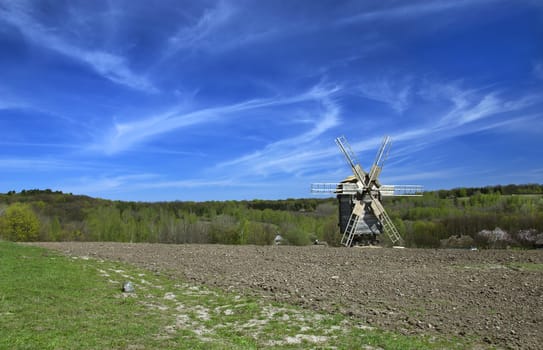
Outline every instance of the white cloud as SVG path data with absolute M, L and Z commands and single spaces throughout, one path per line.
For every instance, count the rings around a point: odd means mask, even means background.
M 15 147 L 25 147 L 48 148 L 58 148 L 75 149 L 79 149 L 79 146 L 71 144 L 51 143 L 28 142 L 12 142 L 0 141 L 0 145 L 4 146 Z
M 87 176 L 73 179 L 69 179 L 55 187 L 60 189 L 64 192 L 75 193 L 82 193 L 90 195 L 107 196 L 115 197 L 115 194 L 124 193 L 133 193 L 134 191 L 157 190 L 166 189 L 170 190 L 181 189 L 185 190 L 202 188 L 207 189 L 211 187 L 232 188 L 260 188 L 273 185 L 267 185 L 260 182 L 249 181 L 239 182 L 232 179 L 212 179 L 192 178 L 180 180 L 168 180 L 157 174 L 144 173 L 142 174 L 103 175 Z M 173 192 L 169 194 L 176 198 Z
M 236 11 L 232 5 L 220 0 L 217 5 L 218 6 L 205 10 L 202 16 L 191 26 L 184 26 L 175 34 L 168 39 L 171 49 L 178 50 L 184 48 L 190 48 L 198 45 L 203 41 L 204 41 L 211 35 L 215 33 L 223 27 L 232 18 Z
M 411 86 L 406 82 L 401 82 L 401 86 L 393 86 L 393 79 L 384 79 L 374 80 L 376 81 L 362 83 L 359 87 L 361 94 L 366 98 L 384 103 L 390 106 L 394 110 L 399 113 L 403 113 L 409 106 L 409 99 L 411 92 Z M 398 82 L 398 79 L 394 80 Z
M 457 127 L 511 112 L 518 111 L 542 101 L 542 96 L 538 95 L 528 95 L 515 99 L 508 99 L 502 96 L 499 92 L 493 91 L 486 93 L 482 93 L 476 90 L 462 90 L 457 87 L 449 86 L 441 90 L 443 97 L 451 102 L 453 106 L 448 112 L 439 119 L 438 127 L 447 129 L 453 127 Z
M 31 4 L 24 1 L 6 2 L 3 7 L 0 7 L 0 19 L 9 23 L 17 28 L 25 38 L 35 44 L 69 57 L 74 60 L 82 62 L 88 65 L 97 73 L 105 78 L 118 84 L 126 86 L 130 88 L 150 92 L 156 92 L 157 90 L 146 78 L 137 74 L 130 70 L 129 65 L 124 57 L 103 51 L 87 49 L 79 46 L 64 39 L 59 35 L 55 34 L 55 29 L 43 26 L 32 14 Z
M 466 83 L 458 82 L 446 83 L 424 82 L 420 90 L 412 92 L 425 101 L 421 102 L 426 106 L 434 106 L 434 114 L 418 120 L 409 128 L 390 128 L 390 134 L 395 145 L 393 154 L 395 158 L 402 157 L 406 159 L 412 159 L 413 155 L 423 152 L 437 143 L 460 136 L 491 130 L 511 130 L 519 128 L 525 128 L 529 125 L 533 125 L 539 114 L 534 114 L 527 111 L 543 102 L 543 94 L 529 94 L 518 97 L 507 97 L 505 92 L 495 91 L 484 91 L 489 89 L 467 89 L 462 87 Z M 366 150 L 375 149 L 380 141 L 379 136 L 363 140 L 354 140 L 352 147 L 356 154 Z M 373 159 L 361 159 L 362 165 L 368 166 Z
M 480 4 L 501 1 L 499 0 L 458 0 L 456 1 L 433 1 L 411 2 L 407 5 L 395 6 L 397 7 L 384 5 L 384 9 L 369 10 L 347 17 L 341 19 L 338 23 L 341 24 L 347 24 L 381 20 L 387 20 L 406 19 L 434 14 L 441 12 L 448 11 L 453 9 L 467 7 Z
M 176 111 L 149 117 L 137 121 L 118 123 L 115 124 L 113 129 L 106 134 L 104 140 L 100 140 L 98 144 L 92 146 L 91 148 L 103 150 L 107 154 L 115 154 L 126 150 L 140 143 L 164 133 L 171 132 L 178 129 L 195 125 L 211 123 L 229 114 L 266 106 L 274 104 L 271 100 L 250 100 L 241 103 L 230 105 L 202 109 L 185 113 Z M 276 100 L 275 104 L 279 104 L 281 102 Z
M 324 98 L 337 92 L 339 88 L 335 86 L 328 87 L 323 85 L 318 85 L 306 92 L 295 96 L 255 99 L 233 104 L 207 108 L 186 112 L 174 110 L 160 115 L 151 116 L 135 121 L 115 123 L 114 128 L 110 130 L 94 144 L 89 147 L 95 150 L 100 150 L 108 154 L 113 154 L 121 152 L 164 133 L 168 133 L 179 129 L 202 124 L 208 124 L 219 120 L 225 121 L 227 117 L 237 118 L 239 113 L 269 107 L 286 105 L 310 101 L 320 102 Z M 330 120 L 324 120 L 319 127 L 326 128 Z M 316 128 L 312 133 L 318 133 L 320 129 Z
M 86 164 L 81 162 L 75 163 L 61 159 L 51 158 L 50 159 L 44 158 L 39 158 L 27 157 L 25 158 L 4 158 L 0 159 L 0 168 L 4 171 L 37 171 L 80 170 L 89 170 L 97 168 L 91 164 Z
M 222 170 L 227 169 L 236 169 L 231 171 L 239 177 L 250 176 L 257 174 L 263 176 L 267 176 L 276 173 L 293 173 L 304 172 L 319 168 L 323 165 L 323 160 L 331 155 L 333 147 L 329 146 L 322 148 L 315 142 L 318 137 L 339 124 L 340 112 L 339 106 L 330 98 L 326 98 L 323 102 L 323 110 L 320 116 L 313 119 L 312 124 L 312 128 L 298 135 L 271 143 L 262 149 L 229 161 L 223 162 L 216 167 Z
M 194 20 L 190 23 L 182 23 L 173 34 L 168 37 L 161 56 L 153 67 L 154 70 L 180 53 L 184 54 L 195 51 L 204 51 L 206 55 L 219 55 L 227 51 L 283 37 L 290 37 L 295 33 L 312 31 L 319 27 L 308 21 L 282 21 L 281 25 L 277 25 L 277 18 L 271 14 L 262 12 L 261 7 L 250 4 L 242 4 L 238 1 L 219 0 L 211 7 L 207 8 Z
M 154 66 L 155 68 L 175 55 L 179 52 L 185 50 L 190 50 L 208 47 L 214 51 L 219 50 L 219 46 L 227 44 L 224 41 L 220 42 L 215 42 L 211 46 L 210 41 L 213 36 L 226 30 L 226 28 L 231 22 L 237 11 L 233 5 L 224 1 L 219 1 L 216 6 L 205 10 L 201 16 L 193 23 L 188 25 L 184 24 L 172 35 L 167 39 L 167 43 L 162 55 Z M 241 38 L 235 35 L 235 42 L 240 42 Z
M 526 119 L 519 112 L 542 101 L 541 96 L 533 95 L 512 99 L 507 99 L 497 92 L 492 91 L 485 93 L 475 90 L 461 89 L 457 82 L 451 84 L 441 84 L 427 88 L 433 90 L 433 94 L 426 94 L 424 98 L 435 100 L 430 102 L 439 106 L 439 112 L 425 124 L 415 124 L 409 129 L 391 129 L 392 139 L 399 147 L 394 147 L 394 157 L 410 157 L 414 154 L 423 151 L 432 145 L 454 137 L 526 123 Z M 262 176 L 270 176 L 274 174 L 290 174 L 307 176 L 309 173 L 317 171 L 326 173 L 331 164 L 336 164 L 339 152 L 330 138 L 330 143 L 323 147 L 318 138 L 327 131 L 332 130 L 339 125 L 340 105 L 333 100 L 324 98 L 324 110 L 321 116 L 312 120 L 313 128 L 299 135 L 274 142 L 261 149 L 218 165 L 222 173 L 227 169 L 232 169 L 231 173 L 239 177 Z M 351 145 L 356 154 L 376 150 L 381 141 L 381 135 L 354 141 Z M 373 152 L 369 159 L 361 159 L 363 166 L 370 166 L 373 159 Z M 426 176 L 439 175 L 436 173 L 419 173 L 415 179 Z
M 125 58 L 120 56 L 100 51 L 87 51 L 72 47 L 67 46 L 65 49 L 58 51 L 74 58 L 80 57 L 85 62 L 91 66 L 95 71 L 104 77 L 118 84 L 126 86 L 135 89 L 153 93 L 158 91 L 148 80 L 147 78 L 139 75 L 131 71 Z
M 463 174 L 462 169 L 453 169 L 449 168 L 445 170 L 425 171 L 420 171 L 419 169 L 407 168 L 396 168 L 395 172 L 402 175 L 390 176 L 386 176 L 386 174 L 383 175 L 382 180 L 386 182 L 386 184 L 406 184 L 406 182 L 423 182 L 423 180 L 440 178 L 442 179 L 449 178 L 453 178 Z
M 138 188 L 138 183 L 145 182 L 157 179 L 157 175 L 153 174 L 128 174 L 126 175 L 118 175 L 114 176 L 104 175 L 93 177 L 84 177 L 77 179 L 68 180 L 58 186 L 63 192 L 78 193 L 82 193 L 92 195 L 101 195 L 107 192 L 112 192 L 134 190 Z
M 238 186 L 244 184 L 236 184 L 230 180 L 214 180 L 204 179 L 206 180 L 198 179 L 185 179 L 187 180 L 167 181 L 155 181 L 151 183 L 144 183 L 138 185 L 138 187 L 143 188 L 149 189 L 168 188 L 195 188 L 215 186 L 230 186 L 234 185 Z

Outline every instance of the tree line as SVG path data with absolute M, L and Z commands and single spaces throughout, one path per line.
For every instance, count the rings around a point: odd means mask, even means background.
M 458 245 L 465 247 L 474 246 L 489 248 L 496 248 L 510 246 L 517 246 L 531 248 L 538 246 L 543 246 L 543 198 L 541 185 L 508 185 L 508 189 L 517 188 L 519 193 L 502 194 L 497 189 L 505 187 L 496 186 L 479 189 L 457 189 L 446 191 L 427 192 L 421 197 L 408 198 L 404 197 L 392 197 L 385 207 L 400 229 L 408 246 L 425 247 L 453 246 Z
M 335 198 L 313 198 L 276 200 L 186 202 L 180 201 L 155 203 L 112 201 L 78 195 L 66 194 L 59 191 L 34 189 L 0 194 L 0 238 L 19 241 L 35 240 L 52 241 L 69 240 L 139 242 L 249 244 L 267 245 L 272 243 L 279 233 L 288 244 L 301 245 L 310 244 L 316 240 L 325 241 L 332 245 L 337 245 L 341 237 L 337 223 L 337 204 Z M 528 184 L 455 189 L 425 192 L 422 197 L 384 197 L 384 205 L 403 237 L 406 245 L 411 247 L 468 246 L 491 247 L 511 246 L 534 247 L 543 242 L 543 185 Z

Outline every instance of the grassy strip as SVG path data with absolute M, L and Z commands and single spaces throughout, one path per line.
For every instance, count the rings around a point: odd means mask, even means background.
M 465 348 L 469 345 L 457 339 L 440 339 L 418 336 L 408 336 L 377 330 L 340 315 L 324 314 L 283 304 L 277 304 L 176 281 L 129 265 L 83 258 L 68 258 L 43 249 L 0 242 L 0 349 L 148 349 L 165 348 L 188 349 L 245 349 L 270 348 L 279 349 L 320 348 L 337 348 L 342 349 L 365 348 L 402 349 Z M 122 281 L 131 281 L 136 287 L 136 294 L 121 293 L 120 288 Z
M 505 269 L 509 269 L 517 271 L 542 272 L 543 272 L 543 264 L 539 263 L 519 262 L 510 262 L 512 263 L 496 264 L 475 264 L 460 266 L 456 266 L 453 268 L 464 269 L 487 270 Z
M 543 264 L 539 263 L 530 263 L 524 262 L 526 263 L 518 262 L 514 262 L 516 263 L 511 263 L 507 264 L 508 267 L 512 269 L 526 271 L 539 272 L 543 272 Z

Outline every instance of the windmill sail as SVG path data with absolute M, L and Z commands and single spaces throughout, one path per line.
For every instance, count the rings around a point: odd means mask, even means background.
M 336 138 L 336 143 L 344 155 L 352 169 L 355 176 L 357 178 L 361 185 L 366 186 L 365 179 L 367 174 L 364 171 L 357 160 L 355 155 L 345 137 L 343 136 Z
M 382 170 L 385 161 L 388 156 L 391 144 L 391 140 L 389 136 L 385 136 L 381 145 L 378 151 L 374 162 L 371 168 L 369 175 L 369 183 L 376 181 Z
M 392 243 L 395 244 L 402 241 L 400 234 L 385 210 L 380 201 L 375 200 L 371 202 L 371 206 L 376 216 L 381 220 L 383 227 L 384 231 L 388 236 Z

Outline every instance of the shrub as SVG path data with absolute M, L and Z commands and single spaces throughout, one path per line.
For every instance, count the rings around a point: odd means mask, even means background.
M 474 240 L 471 236 L 467 235 L 461 235 L 457 236 L 451 236 L 447 239 L 445 239 L 441 240 L 441 247 L 444 248 L 469 248 L 474 246 L 475 245 L 475 241 Z
M 29 205 L 21 203 L 14 203 L 6 209 L 2 217 L 0 217 L 0 232 L 5 239 L 15 241 L 32 241 L 38 238 L 40 227 L 40 223 L 36 215 L 32 210 Z

